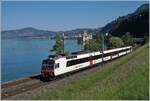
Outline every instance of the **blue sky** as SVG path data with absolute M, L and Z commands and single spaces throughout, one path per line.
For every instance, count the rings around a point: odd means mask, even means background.
M 89 1 L 82 2 L 80 1 L 73 2 L 73 1 L 69 2 L 69 1 L 64 2 L 60 1 L 56 2 L 48 1 L 19 1 L 4 1 L 6 2 L 2 2 L 2 30 L 7 30 L 18 29 L 26 27 L 33 27 L 39 29 L 55 31 L 60 31 L 69 30 L 77 28 L 94 28 L 101 27 L 105 25 L 120 16 L 126 15 L 126 14 L 134 12 L 139 6 L 148 2 L 144 1 L 107 1 L 93 1 L 95 2 Z

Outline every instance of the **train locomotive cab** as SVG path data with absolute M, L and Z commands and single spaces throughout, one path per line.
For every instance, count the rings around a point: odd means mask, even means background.
M 54 77 L 54 64 L 55 64 L 54 60 L 46 59 L 48 60 L 44 60 L 42 61 L 41 74 L 44 79 L 45 78 Z

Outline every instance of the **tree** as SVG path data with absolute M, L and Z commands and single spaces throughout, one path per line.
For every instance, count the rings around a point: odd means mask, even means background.
M 126 34 L 122 36 L 122 39 L 125 45 L 132 45 L 133 43 L 133 39 L 130 33 L 131 32 L 126 32 Z
M 121 38 L 117 37 L 111 37 L 109 40 L 109 47 L 112 48 L 117 48 L 123 46 L 124 44 Z
M 144 36 L 143 41 L 140 43 L 143 45 L 149 42 L 149 38 L 146 36 Z
M 84 47 L 84 50 L 95 51 L 99 50 L 101 47 L 101 43 L 99 39 L 94 39 L 96 40 L 93 39 L 91 40 L 90 40 L 87 42 L 86 43 Z
M 56 34 L 54 38 L 55 39 L 55 43 L 53 47 L 50 51 L 55 51 L 57 55 L 58 54 L 62 54 L 63 53 L 64 45 L 63 47 L 63 42 L 60 35 L 58 34 Z
M 95 51 L 99 49 L 100 47 L 98 43 L 96 42 L 94 41 L 96 40 L 90 40 L 87 42 L 86 43 L 84 47 L 84 50 Z

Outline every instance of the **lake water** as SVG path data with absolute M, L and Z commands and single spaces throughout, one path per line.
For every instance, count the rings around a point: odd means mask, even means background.
M 1 42 L 1 82 L 4 82 L 21 78 L 30 76 L 36 74 L 40 73 L 41 63 L 42 60 L 46 58 L 50 54 L 54 54 L 48 50 L 53 46 L 55 42 L 54 40 L 44 39 L 2 39 Z M 77 40 L 65 40 L 65 50 L 72 52 L 79 51 L 83 49 L 83 46 L 77 44 Z

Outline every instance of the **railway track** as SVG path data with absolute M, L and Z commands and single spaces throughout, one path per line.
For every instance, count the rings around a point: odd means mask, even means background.
M 13 96 L 14 96 L 23 92 L 29 91 L 30 90 L 35 89 L 39 87 L 47 85 L 53 82 L 55 82 L 61 79 L 77 73 L 80 72 L 85 71 L 83 70 L 93 69 L 91 68 L 86 68 L 79 71 L 77 71 L 67 74 L 57 77 L 54 78 L 48 81 L 47 80 L 45 81 L 41 81 L 41 79 L 40 75 L 33 76 L 31 77 L 18 80 L 9 82 L 7 83 L 2 84 L 1 87 L 1 99 L 5 99 L 10 97 Z M 94 66 L 92 67 L 94 67 L 98 66 L 96 65 Z
M 14 96 L 23 92 L 29 91 L 30 90 L 35 89 L 39 87 L 47 85 L 53 82 L 55 82 L 63 78 L 70 76 L 79 72 L 85 71 L 93 68 L 84 68 L 84 69 L 77 71 L 67 74 L 57 77 L 54 78 L 48 81 L 41 81 L 41 79 L 40 75 L 33 76 L 31 77 L 18 80 L 9 82 L 7 83 L 2 84 L 1 87 L 1 99 L 5 99 L 10 97 L 13 96 Z M 98 65 L 93 66 L 93 67 L 97 68 L 96 67 L 100 65 L 101 64 L 96 64 Z
M 39 77 L 39 75 L 36 76 L 27 78 L 14 81 L 2 84 L 1 87 L 1 98 L 4 99 L 8 97 L 16 95 L 22 92 L 24 92 L 31 89 L 38 87 L 39 87 L 40 83 L 41 85 L 42 83 L 43 82 L 38 79 L 35 79 Z
M 31 77 L 18 80 L 9 82 L 7 83 L 2 84 L 1 87 L 1 99 L 5 99 L 9 97 L 14 96 L 23 92 L 29 91 L 30 90 L 35 89 L 42 86 L 50 84 L 50 83 L 58 81 L 60 79 L 70 76 L 70 74 L 68 75 L 63 75 L 58 77 L 52 78 L 53 79 L 47 81 L 46 79 L 45 81 L 41 80 L 41 79 L 40 75 L 33 76 Z M 70 73 L 73 74 L 78 72 L 73 72 L 75 73 Z
M 8 87 L 17 85 L 25 82 L 30 81 L 36 78 L 39 78 L 41 76 L 39 75 L 34 75 L 34 76 L 22 79 L 12 81 L 8 82 L 5 83 L 1 85 L 1 89 L 7 88 Z

